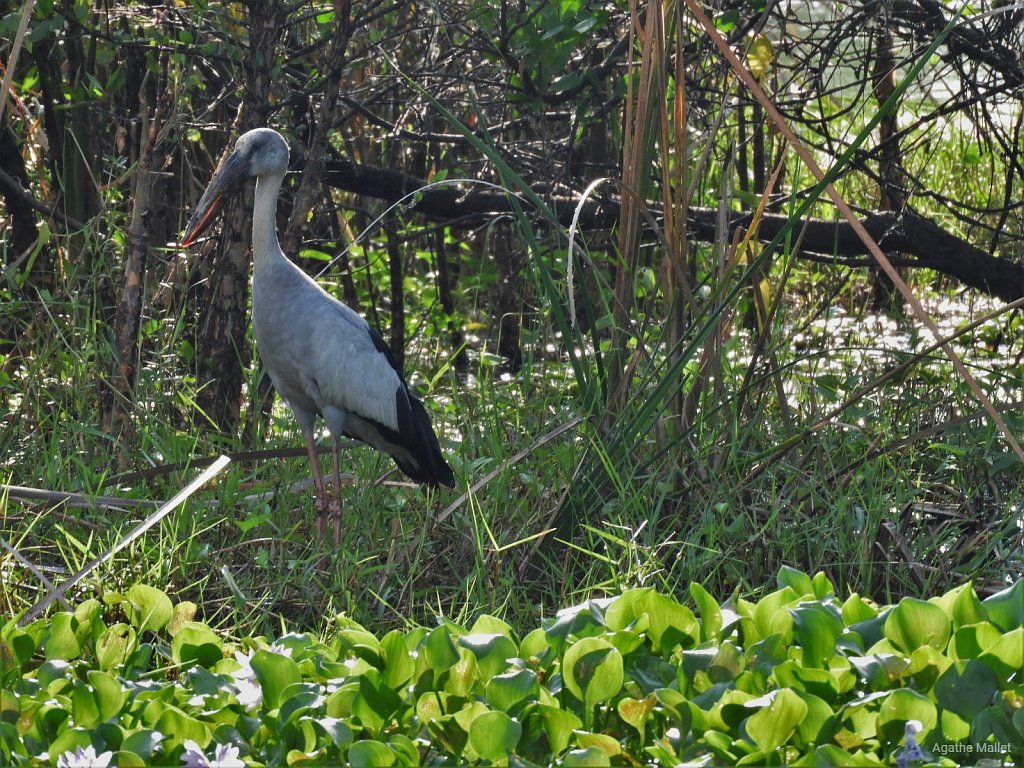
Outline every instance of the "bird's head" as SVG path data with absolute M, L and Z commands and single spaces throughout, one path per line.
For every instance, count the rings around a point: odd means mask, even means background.
M 270 128 L 257 128 L 240 136 L 232 153 L 222 165 L 205 191 L 187 227 L 180 243 L 182 247 L 191 246 L 195 241 L 211 224 L 224 194 L 239 186 L 249 178 L 270 175 L 285 175 L 288 163 L 288 145 L 280 134 Z

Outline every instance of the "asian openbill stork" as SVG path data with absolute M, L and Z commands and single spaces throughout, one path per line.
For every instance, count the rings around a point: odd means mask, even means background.
M 312 470 L 320 537 L 325 537 L 327 517 L 334 516 L 334 545 L 340 544 L 341 516 L 338 441 L 344 436 L 355 438 L 391 455 L 400 469 L 413 480 L 432 486 L 454 487 L 454 474 L 443 457 L 429 417 L 420 400 L 410 392 L 384 340 L 361 316 L 323 290 L 317 283 L 284 255 L 275 230 L 277 198 L 288 166 L 288 145 L 278 132 L 261 127 L 243 134 L 203 195 L 182 237 L 181 246 L 191 246 L 212 221 L 223 195 L 253 176 L 256 180 L 253 214 L 252 246 L 253 252 L 252 319 L 259 354 L 276 390 L 289 405 L 304 436 Z M 316 451 L 314 424 L 317 415 L 322 415 L 331 435 L 335 497 L 330 501 Z

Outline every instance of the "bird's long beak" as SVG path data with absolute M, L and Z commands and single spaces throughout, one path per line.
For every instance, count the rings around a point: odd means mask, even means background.
M 210 225 L 214 219 L 223 195 L 245 179 L 247 175 L 247 162 L 239 152 L 235 151 L 226 160 L 205 191 L 187 226 L 180 243 L 182 248 L 191 246 L 196 240 Z

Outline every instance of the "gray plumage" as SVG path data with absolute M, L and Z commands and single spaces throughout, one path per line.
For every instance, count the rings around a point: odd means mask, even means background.
M 288 165 L 288 147 L 281 135 L 271 129 L 255 129 L 243 135 L 204 194 L 186 230 L 181 245 L 188 246 L 209 226 L 222 194 L 250 177 L 257 177 L 253 213 L 253 249 L 252 320 L 259 354 L 277 391 L 289 405 L 303 433 L 309 451 L 323 533 L 326 489 L 315 451 L 314 430 L 316 415 L 322 415 L 332 437 L 334 482 L 340 482 L 337 441 L 344 435 L 356 438 L 392 456 L 399 468 L 413 480 L 430 485 L 454 486 L 454 474 L 443 458 L 428 415 L 421 402 L 411 394 L 381 336 L 349 307 L 335 299 L 282 253 L 276 231 L 276 203 Z M 335 538 L 340 537 L 335 517 Z

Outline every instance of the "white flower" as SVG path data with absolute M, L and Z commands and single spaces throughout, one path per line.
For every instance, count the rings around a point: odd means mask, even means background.
M 85 747 L 79 747 L 73 752 L 67 751 L 57 759 L 57 768 L 107 768 L 114 754 L 109 751 L 97 755 L 93 745 Z
M 248 710 L 255 709 L 262 701 L 262 689 L 251 666 L 251 660 L 255 651 L 251 651 L 246 655 L 236 651 L 234 655 L 236 661 L 239 665 L 239 669 L 231 673 L 235 681 L 235 685 L 238 702 Z
M 215 755 L 212 760 L 208 758 L 196 742 L 186 739 L 183 743 L 185 751 L 182 755 L 183 767 L 188 768 L 245 768 L 245 764 L 239 757 L 239 748 L 231 744 L 216 744 Z

